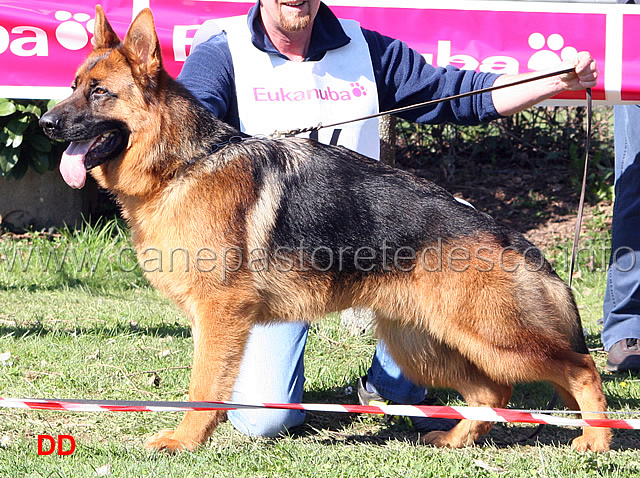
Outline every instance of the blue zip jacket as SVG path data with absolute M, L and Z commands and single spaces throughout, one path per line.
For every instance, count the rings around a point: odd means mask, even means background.
M 406 43 L 382 35 L 373 31 L 361 29 L 369 47 L 378 93 L 380 112 L 491 86 L 499 75 L 458 69 L 451 66 L 444 68 L 430 66 L 418 52 L 408 47 Z M 237 128 L 240 126 L 235 88 L 233 64 L 225 32 L 221 32 L 195 47 L 185 62 L 178 79 L 187 88 L 217 117 Z M 500 117 L 494 107 L 490 92 L 411 111 L 397 115 L 404 119 L 424 123 L 437 123 L 450 122 L 466 125 L 471 125 L 489 121 Z M 325 4 L 321 3 L 313 28 L 309 50 L 305 61 L 318 61 L 328 51 L 342 47 L 350 41 L 334 14 Z M 258 2 L 248 12 L 248 27 L 251 32 L 253 46 L 267 53 L 283 57 L 273 45 L 263 27 Z

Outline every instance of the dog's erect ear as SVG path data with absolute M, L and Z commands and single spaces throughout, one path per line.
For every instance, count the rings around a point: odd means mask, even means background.
M 161 47 L 155 29 L 153 17 L 150 9 L 146 8 L 141 11 L 131 25 L 127 33 L 120 51 L 126 56 L 130 63 L 136 80 L 143 86 L 153 86 L 157 83 L 158 76 L 162 68 Z
M 96 7 L 96 14 L 94 32 L 94 49 L 109 48 L 115 48 L 121 44 L 121 40 L 112 28 L 105 16 L 104 11 L 99 3 Z

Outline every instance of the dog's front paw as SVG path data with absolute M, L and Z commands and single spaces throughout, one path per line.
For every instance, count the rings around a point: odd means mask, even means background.
M 176 453 L 184 451 L 192 451 L 198 446 L 194 441 L 186 440 L 186 441 L 175 438 L 175 430 L 162 430 L 148 439 L 144 445 L 146 449 L 153 450 L 162 451 L 170 453 Z
M 610 450 L 610 436 L 596 437 L 590 436 L 585 434 L 574 439 L 571 444 L 572 448 L 578 451 L 583 452 L 589 451 L 596 452 L 605 452 Z

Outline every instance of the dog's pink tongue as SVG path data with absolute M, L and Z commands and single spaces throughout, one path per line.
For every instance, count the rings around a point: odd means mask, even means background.
M 59 169 L 64 181 L 70 186 L 74 188 L 82 188 L 86 180 L 86 170 L 84 162 L 85 155 L 93 142 L 93 140 L 82 142 L 72 142 L 63 154 L 61 160 Z

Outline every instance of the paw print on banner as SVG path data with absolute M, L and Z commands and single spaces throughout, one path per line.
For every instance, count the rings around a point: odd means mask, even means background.
M 55 35 L 60 45 L 69 50 L 79 50 L 85 47 L 89 41 L 89 31 L 93 32 L 95 20 L 88 14 L 84 13 L 79 13 L 73 14 L 66 11 L 55 11 L 55 19 L 62 22 L 56 29 Z M 85 22 L 85 26 L 81 25 Z
M 569 59 L 577 55 L 577 50 L 573 47 L 564 47 L 565 40 L 561 35 L 556 33 L 552 34 L 547 38 L 541 33 L 534 33 L 529 36 L 528 42 L 531 49 L 538 50 L 531 57 L 528 62 L 528 67 L 530 70 L 539 71 L 556 65 L 562 61 Z M 547 50 L 543 49 L 545 45 L 549 48 Z
M 366 96 L 367 93 L 365 87 L 361 86 L 360 84 L 356 82 L 357 83 L 351 83 L 350 85 L 352 88 L 352 93 L 354 97 Z

